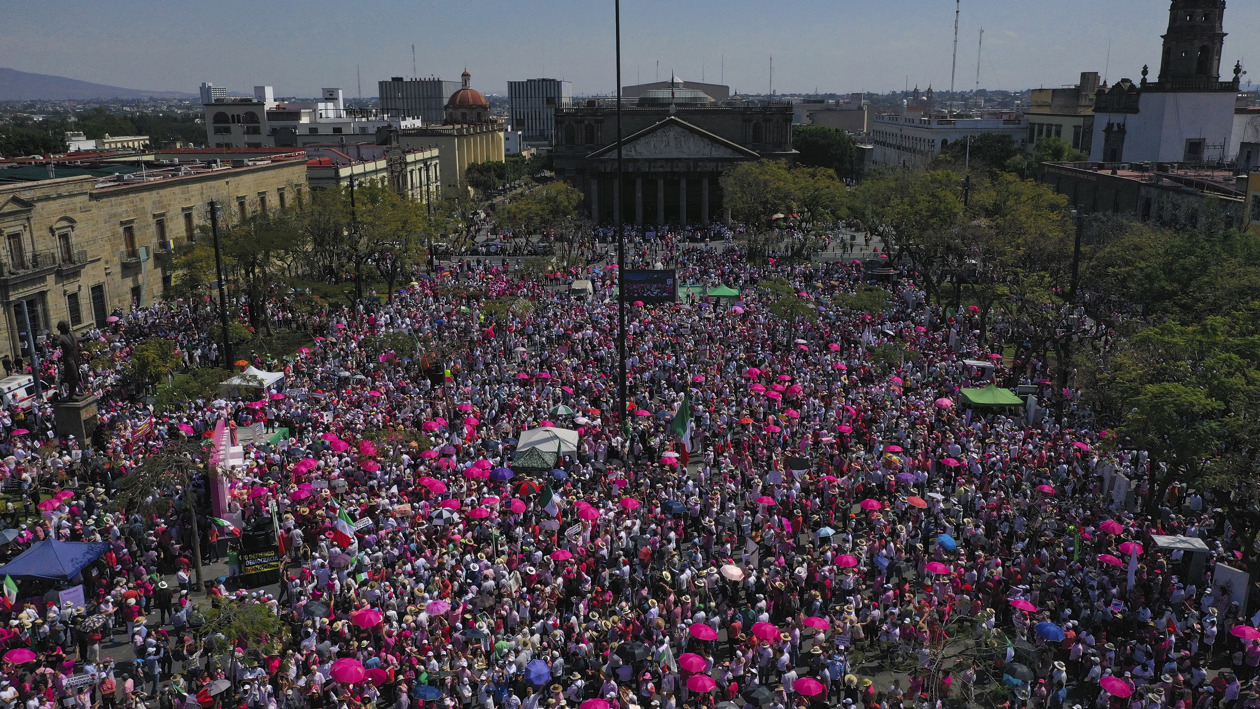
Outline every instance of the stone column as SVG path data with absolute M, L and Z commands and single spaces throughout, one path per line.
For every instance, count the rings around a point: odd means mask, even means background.
M 644 211 L 643 198 L 643 178 L 640 174 L 635 177 L 635 225 L 639 227 L 643 227 L 643 215 Z
M 614 221 L 622 216 L 621 207 L 621 187 L 620 180 L 614 178 L 613 181 L 613 215 Z
M 657 218 L 656 220 L 658 228 L 665 223 L 666 219 L 665 214 L 665 180 L 664 176 L 657 176 Z
M 710 204 L 709 197 L 710 179 L 707 174 L 702 177 L 701 184 L 701 223 L 706 226 L 709 224 L 710 217 L 709 216 Z
M 597 173 L 590 180 L 589 195 L 591 215 L 592 220 L 598 224 L 600 220 L 598 187 L 599 183 L 599 174 Z
M 688 178 L 685 174 L 680 176 L 679 197 L 680 201 L 679 210 L 679 226 L 685 226 L 687 222 L 687 186 Z

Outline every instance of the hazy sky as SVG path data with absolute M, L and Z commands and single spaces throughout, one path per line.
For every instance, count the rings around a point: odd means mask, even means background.
M 314 95 L 323 86 L 337 86 L 356 97 L 356 64 L 361 70 L 363 96 L 375 96 L 378 79 L 412 74 L 412 42 L 418 73 L 456 80 L 466 65 L 478 90 L 505 94 L 507 80 L 545 76 L 572 80 L 576 94 L 614 91 L 613 0 L 301 0 L 111 0 L 104 2 L 41 0 L 5 3 L 0 66 L 140 89 L 194 91 L 203 80 L 241 92 L 256 84 L 273 84 L 278 95 Z M 623 83 L 648 82 L 674 71 L 685 80 L 722 80 L 740 92 L 763 93 L 769 88 L 772 54 L 775 91 L 890 91 L 906 86 L 949 88 L 955 2 L 940 0 L 622 0 Z M 980 84 L 986 88 L 1014 89 L 1075 83 L 1081 71 L 1106 69 L 1111 82 L 1125 76 L 1137 79 L 1144 62 L 1157 74 L 1161 35 L 1167 24 L 1169 0 L 962 0 L 956 87 L 975 87 L 979 30 L 985 29 Z M 1229 75 L 1235 60 L 1260 53 L 1260 1 L 1233 0 L 1227 10 L 1222 79 Z

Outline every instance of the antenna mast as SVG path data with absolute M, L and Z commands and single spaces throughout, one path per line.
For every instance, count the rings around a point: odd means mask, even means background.
M 772 53 L 769 58 L 769 94 L 773 97 L 773 58 Z
M 361 73 L 360 68 L 358 64 L 356 64 L 357 87 L 358 89 L 358 97 L 361 101 L 362 97 L 361 78 Z
M 975 88 L 978 93 L 980 87 L 981 61 L 981 53 L 983 45 L 983 37 L 984 31 L 981 27 L 979 35 L 979 41 L 977 59 L 976 84 Z
M 956 12 L 954 30 L 953 56 L 951 72 L 950 97 L 951 103 L 954 96 L 958 43 L 960 8 L 960 4 L 961 0 L 956 0 Z
M 413 77 L 417 75 L 416 52 L 414 43 L 412 43 L 411 47 L 413 58 Z

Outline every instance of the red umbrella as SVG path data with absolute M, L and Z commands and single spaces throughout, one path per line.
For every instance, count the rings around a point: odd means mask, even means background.
M 1017 609 L 1029 612 L 1037 612 L 1037 607 L 1028 601 L 1021 599 L 1015 599 L 1010 601 L 1010 605 Z
M 333 679 L 339 682 L 350 684 L 356 684 L 362 682 L 366 676 L 366 670 L 359 660 L 352 658 L 342 658 L 335 661 L 332 665 L 330 673 Z
M 694 623 L 689 628 L 689 634 L 696 639 L 708 641 L 715 640 L 718 634 L 711 626 L 703 623 Z
M 825 618 L 819 617 L 814 617 L 807 617 L 802 621 L 805 626 L 813 628 L 817 630 L 828 630 L 830 627 L 829 621 Z
M 907 504 L 919 508 L 926 508 L 927 504 L 925 500 L 917 496 L 908 496 L 906 499 Z
M 694 653 L 684 653 L 678 657 L 678 665 L 688 672 L 697 673 L 704 671 L 707 666 L 707 661 L 702 657 Z
M 540 487 L 538 484 L 528 480 L 524 480 L 512 487 L 516 494 L 521 496 L 538 493 L 540 491 Z
M 823 693 L 825 688 L 818 680 L 808 677 L 796 679 L 792 686 L 793 691 L 804 696 L 814 696 Z
M 780 636 L 780 631 L 773 624 L 764 622 L 754 623 L 751 629 L 754 636 L 762 640 L 769 641 L 777 640 Z
M 716 683 L 714 679 L 707 675 L 696 674 L 688 678 L 687 683 L 688 688 L 696 692 L 706 693 L 713 691 L 716 687 Z
M 876 500 L 868 498 L 861 501 L 859 504 L 862 509 L 870 511 L 877 511 L 882 508 L 882 504 Z
M 1116 556 L 1109 554 L 1101 554 L 1096 558 L 1105 564 L 1118 567 L 1124 565 L 1124 562 Z
M 1133 687 L 1124 681 L 1123 678 L 1112 675 L 1101 677 L 1100 682 L 1101 688 L 1109 694 L 1121 698 L 1129 698 L 1133 693 Z
M 858 560 L 854 555 L 842 554 L 836 557 L 836 566 L 843 568 L 856 567 L 858 564 Z

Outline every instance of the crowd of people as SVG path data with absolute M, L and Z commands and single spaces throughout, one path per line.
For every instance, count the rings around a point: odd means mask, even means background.
M 662 305 L 628 305 L 628 408 L 619 412 L 616 267 L 600 260 L 563 275 L 592 279 L 596 297 L 578 301 L 493 258 L 423 274 L 393 295 L 299 316 L 281 299 L 266 305 L 275 322 L 309 333 L 310 343 L 279 364 L 284 387 L 154 412 L 124 381 L 128 352 L 149 337 L 174 338 L 189 367 L 213 365 L 220 355 L 205 318 L 178 303 L 122 313 L 92 335 L 83 379 L 100 399 L 101 433 L 88 442 L 55 438 L 48 416 L 3 414 L 0 452 L 14 490 L 15 551 L 47 538 L 108 543 L 82 606 L 13 591 L 4 619 L 2 709 L 102 706 L 338 708 L 359 706 L 560 709 L 751 707 L 932 708 L 957 705 L 1155 709 L 1255 706 L 1260 632 L 1217 578 L 1218 565 L 1237 563 L 1240 541 L 1195 492 L 1172 488 L 1157 517 L 1110 493 L 1114 475 L 1139 488 L 1150 472 L 1140 452 L 1097 453 L 1101 433 L 1028 418 L 1025 408 L 968 408 L 960 390 L 1005 378 L 1002 355 L 978 342 L 975 313 L 946 313 L 925 303 L 909 269 L 896 279 L 872 280 L 861 261 L 750 263 L 730 233 L 714 232 L 705 243 L 665 230 L 636 242 L 629 263 L 673 267 L 682 283 L 729 286 L 741 295 Z M 287 431 L 277 442 L 249 444 L 223 476 L 153 491 L 166 504 L 119 510 L 115 492 L 127 473 L 164 448 L 205 438 L 219 423 Z M 242 564 L 238 535 L 271 529 L 282 555 L 278 583 L 257 585 Z M 217 609 L 263 605 L 279 620 L 271 632 L 228 636 L 204 631 Z M 576 431 L 577 442 L 540 450 L 547 467 L 513 465 L 521 433 L 542 426 Z M 887 289 L 883 312 L 846 311 L 835 298 L 865 284 Z M 772 278 L 810 305 L 798 318 L 777 317 Z M 209 565 L 227 550 L 229 571 L 196 588 L 195 540 Z M 1207 545 L 1203 554 L 1158 549 L 1151 535 L 1185 535 Z M 1026 371 L 1019 381 L 1048 396 L 1046 372 Z

